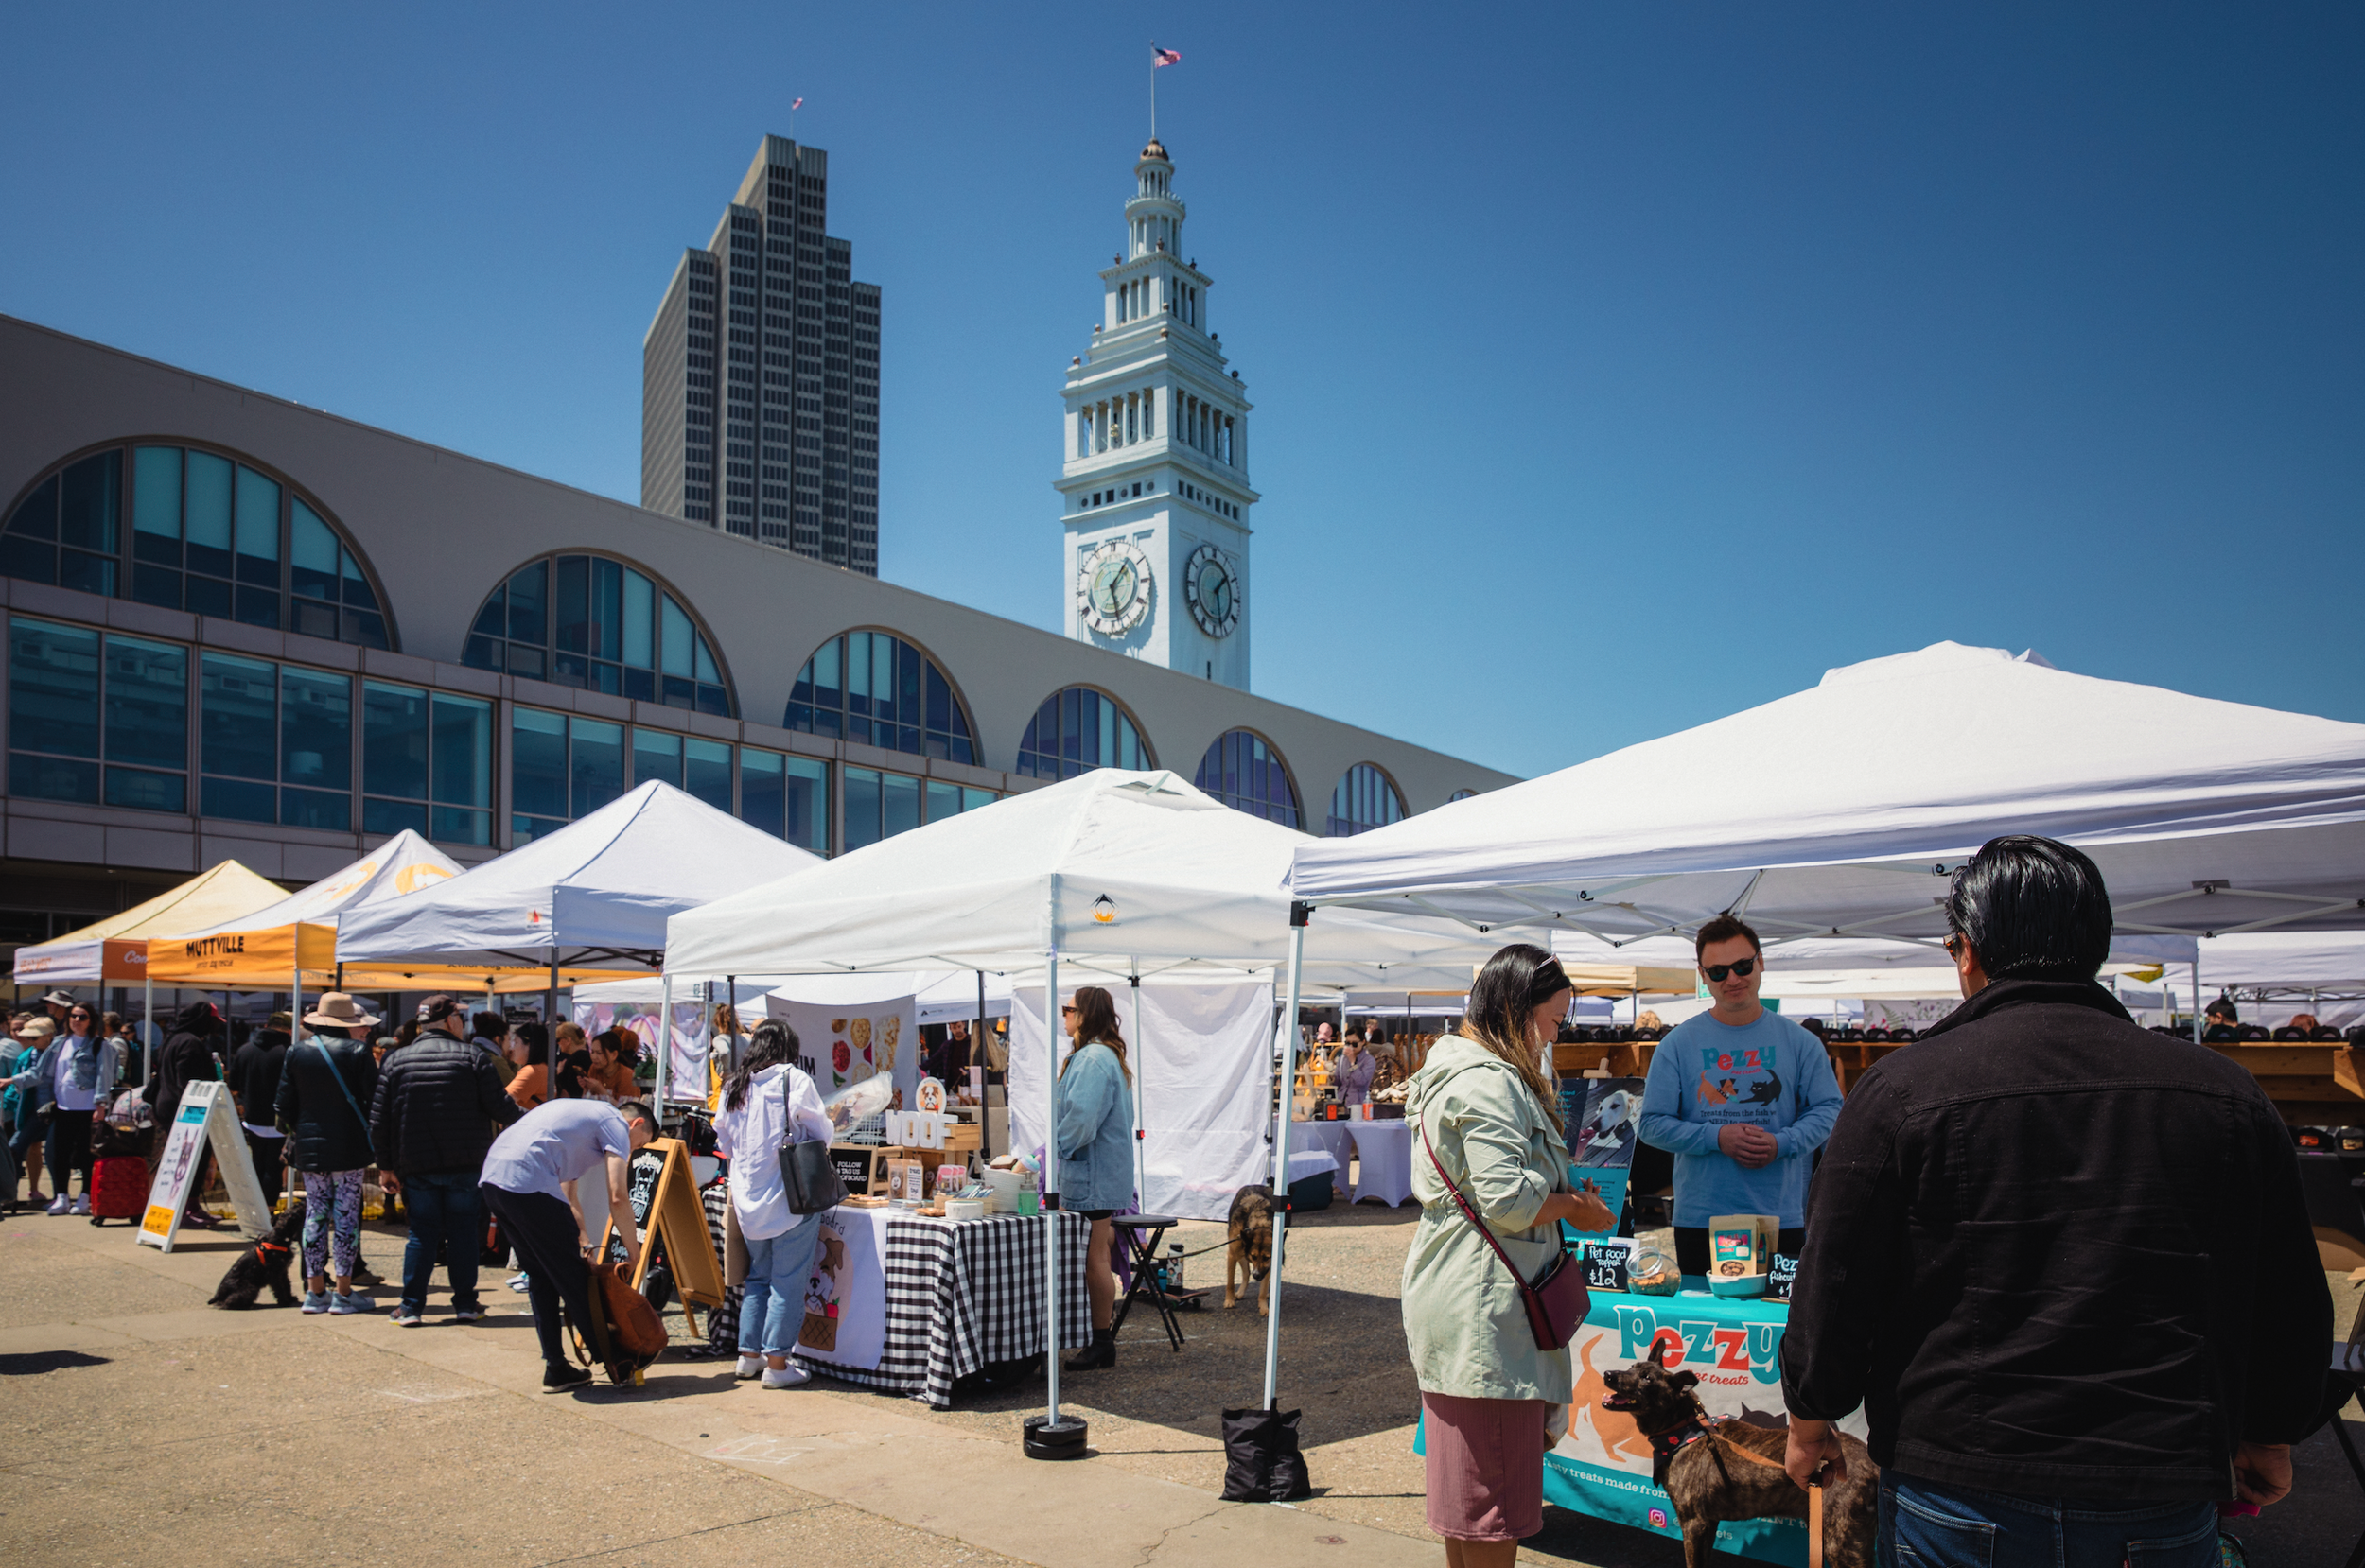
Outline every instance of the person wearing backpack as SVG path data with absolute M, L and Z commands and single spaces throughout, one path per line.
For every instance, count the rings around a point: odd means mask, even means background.
M 377 1090 L 377 1068 L 362 1037 L 376 1020 L 349 994 L 330 992 L 301 1021 L 309 1033 L 302 1044 L 290 1047 L 281 1064 L 275 1101 L 276 1124 L 285 1131 L 289 1160 L 303 1181 L 306 1208 L 302 1245 L 307 1284 L 303 1313 L 344 1315 L 376 1311 L 375 1300 L 353 1290 L 361 1211 L 363 1171 L 372 1161 L 369 1125 L 361 1108 Z M 332 1298 L 328 1286 L 332 1271 L 337 1288 Z
M 729 1199 L 749 1255 L 739 1315 L 738 1379 L 761 1378 L 762 1388 L 793 1388 L 810 1381 L 811 1373 L 788 1361 L 801 1328 L 805 1292 L 822 1230 L 816 1215 L 792 1211 L 778 1152 L 784 1143 L 816 1140 L 827 1145 L 834 1131 L 813 1079 L 797 1065 L 800 1044 L 793 1031 L 775 1019 L 759 1024 L 737 1068 L 725 1080 L 714 1124 L 717 1154 L 730 1160 Z
M 448 1275 L 454 1317 L 466 1324 L 485 1315 L 476 1292 L 485 1218 L 479 1189 L 483 1160 L 497 1131 L 517 1121 L 523 1113 L 504 1089 L 490 1053 L 466 1037 L 469 1018 L 458 999 L 440 995 L 428 998 L 418 1009 L 419 1033 L 412 1043 L 390 1054 L 380 1075 L 371 1118 L 374 1146 L 383 1183 L 402 1195 L 411 1227 L 394 1324 L 408 1328 L 422 1324 L 428 1291 L 441 1252 Z

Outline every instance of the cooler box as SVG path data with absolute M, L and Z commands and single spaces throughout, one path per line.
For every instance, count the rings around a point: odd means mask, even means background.
M 1325 1210 L 1332 1205 L 1337 1164 L 1328 1151 L 1317 1150 L 1293 1151 L 1289 1158 L 1289 1193 L 1293 1212 L 1305 1212 Z

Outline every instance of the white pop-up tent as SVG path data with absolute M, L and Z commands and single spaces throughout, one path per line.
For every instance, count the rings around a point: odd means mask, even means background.
M 1945 644 L 1829 671 L 1813 689 L 1355 837 L 1305 845 L 1289 876 L 1293 896 L 1311 902 L 1439 914 L 1486 927 L 1545 924 L 1612 939 L 1682 931 L 1737 908 L 1769 939 L 1817 934 L 1931 940 L 1945 932 L 1937 901 L 1964 856 L 2000 833 L 2037 832 L 2078 844 L 2103 869 L 2122 933 L 2184 935 L 2254 929 L 2341 930 L 2365 926 L 2365 726 L 2067 673 L 2033 655 Z M 1825 737 L 1879 737 L 1835 762 Z
M 1229 809 L 1171 773 L 1102 770 L 910 831 L 784 880 L 674 916 L 665 944 L 668 971 L 693 974 L 936 969 L 1023 975 L 1042 969 L 1047 993 L 1060 996 L 1062 984 L 1163 976 L 1269 984 L 1298 942 L 1289 992 L 1296 994 L 1306 962 L 1336 966 L 1324 974 L 1383 986 L 1408 972 L 1411 989 L 1430 989 L 1438 973 L 1466 975 L 1492 946 L 1447 922 L 1349 916 L 1332 919 L 1312 942 L 1291 930 L 1282 878 L 1304 835 Z M 1056 1228 L 1046 1228 L 1046 1309 L 1056 1329 Z M 1288 1095 L 1281 1095 L 1275 1170 L 1285 1170 Z M 1050 1355 L 1050 1416 L 1058 1420 L 1058 1355 Z M 1052 1073 L 1041 1076 L 1046 1117 L 1054 1116 Z M 1294 1046 L 1294 1012 L 1279 1017 L 1280 1036 Z M 1044 1170 L 1046 1191 L 1057 1191 L 1056 1150 Z
M 537 973 L 545 978 L 550 1017 L 555 1018 L 557 990 L 576 979 L 611 979 L 659 968 L 669 917 L 684 910 L 821 862 L 818 858 L 662 782 L 652 781 L 563 828 L 434 887 L 340 915 L 337 961 L 398 970 L 412 964 L 495 976 L 506 971 Z

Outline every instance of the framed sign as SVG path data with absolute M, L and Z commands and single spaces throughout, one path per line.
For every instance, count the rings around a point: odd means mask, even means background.
M 1630 1238 L 1586 1239 L 1583 1246 L 1588 1291 L 1625 1292 L 1629 1290 L 1630 1265 L 1636 1243 Z
M 635 1157 L 628 1171 L 628 1195 L 643 1233 L 640 1259 L 630 1282 L 639 1290 L 661 1241 L 692 1333 L 697 1329 L 692 1307 L 718 1307 L 724 1300 L 723 1276 L 689 1161 L 687 1147 L 679 1139 L 654 1139 Z M 615 1235 L 612 1218 L 595 1256 L 604 1256 Z
M 1772 1257 L 1763 1299 L 1770 1302 L 1790 1302 L 1795 1285 L 1798 1258 L 1778 1253 Z
M 169 1254 L 202 1164 L 201 1154 L 209 1142 L 243 1233 L 251 1239 L 269 1235 L 272 1220 L 225 1084 L 202 1079 L 186 1085 L 154 1174 L 145 1213 L 135 1240 Z

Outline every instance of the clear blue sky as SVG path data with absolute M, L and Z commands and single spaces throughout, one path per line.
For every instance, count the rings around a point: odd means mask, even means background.
M 1825 668 L 1945 639 L 2039 650 L 2065 669 L 2364 721 L 2359 591 L 2365 581 L 2364 11 L 2354 6 L 1568 6 L 1480 8 L 816 6 L 109 7 L 21 3 L 0 13 L 0 310 L 606 494 L 638 499 L 641 337 L 681 248 L 705 241 L 763 132 L 788 131 L 832 152 L 832 226 L 885 292 L 882 562 L 888 579 L 1054 628 L 1061 611 L 1057 471 L 1061 369 L 1085 345 L 1145 125 L 1148 39 L 1184 52 L 1161 77 L 1161 116 L 1218 330 L 1255 399 L 1253 637 L 1260 693 L 1532 775 L 1811 686 Z M 1835 765 L 1880 736 L 1831 736 Z

